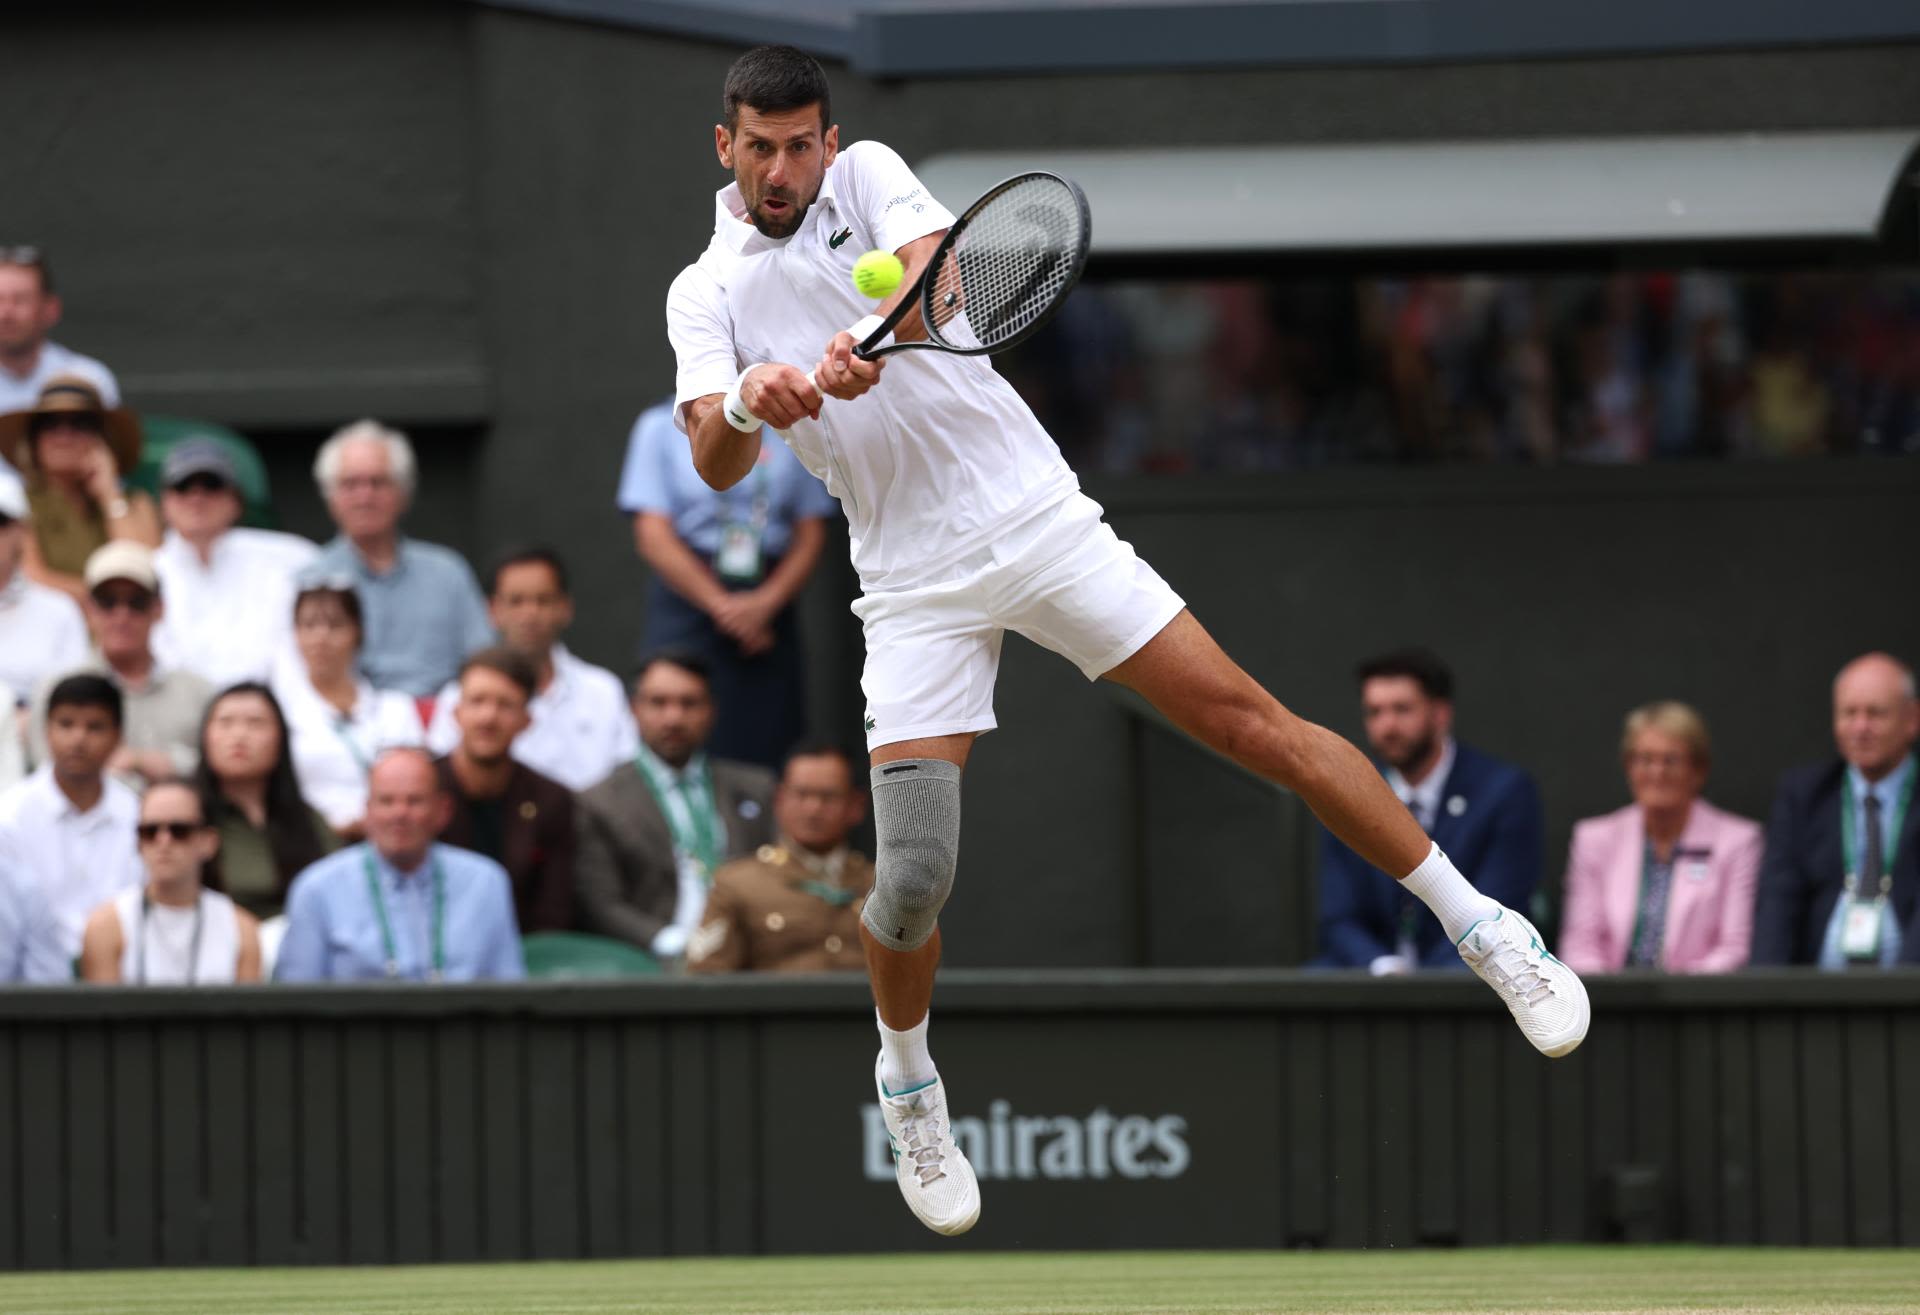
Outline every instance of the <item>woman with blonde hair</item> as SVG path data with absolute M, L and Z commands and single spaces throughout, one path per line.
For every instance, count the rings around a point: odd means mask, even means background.
M 1745 966 L 1751 943 L 1755 889 L 1763 845 L 1761 825 L 1712 806 L 1701 797 L 1711 762 L 1711 743 L 1704 719 L 1687 704 L 1664 700 L 1639 707 L 1627 716 L 1620 749 L 1632 803 L 1614 812 L 1575 824 L 1565 883 L 1565 916 L 1559 956 L 1578 973 L 1649 967 L 1685 973 L 1725 973 Z

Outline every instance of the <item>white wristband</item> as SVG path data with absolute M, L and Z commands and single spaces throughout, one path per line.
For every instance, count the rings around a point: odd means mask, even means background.
M 880 316 L 876 315 L 868 315 L 849 327 L 846 331 L 853 339 L 856 346 L 861 344 L 886 321 Z M 879 342 L 874 344 L 875 348 L 892 344 L 894 336 L 890 333 Z
M 742 371 L 724 398 L 722 404 L 722 413 L 727 423 L 740 432 L 751 433 L 761 428 L 762 421 L 745 408 L 741 394 L 742 385 L 747 375 L 756 366 L 750 366 Z

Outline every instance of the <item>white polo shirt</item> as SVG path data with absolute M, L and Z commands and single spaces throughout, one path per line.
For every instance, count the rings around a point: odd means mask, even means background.
M 54 782 L 50 763 L 0 794 L 0 856 L 40 882 L 59 924 L 65 953 L 77 956 L 87 917 L 97 907 L 145 880 L 134 837 L 140 806 L 131 789 L 108 777 L 101 799 L 89 810 L 80 812 Z
M 618 675 L 573 656 L 562 644 L 552 649 L 554 679 L 530 703 L 531 724 L 514 741 L 511 751 L 515 760 L 576 792 L 600 783 L 615 767 L 633 761 L 640 743 L 625 689 Z M 449 754 L 462 737 L 453 716 L 461 698 L 457 681 L 446 684 L 437 697 L 427 739 L 428 747 L 438 755 Z
M 336 830 L 364 819 L 370 770 L 380 753 L 390 748 L 421 745 L 424 737 L 415 700 L 401 692 L 376 689 L 364 679 L 356 682 L 355 706 L 345 717 L 297 671 L 297 661 L 272 684 L 288 722 L 292 760 L 304 800 Z
M 914 350 L 890 356 L 880 385 L 853 403 L 827 399 L 819 421 L 804 418 L 782 436 L 841 503 L 850 524 L 853 563 L 867 593 L 907 588 L 943 580 L 950 565 L 1003 530 L 1072 495 L 1078 483 L 1050 436 L 985 358 Z M 841 150 L 798 231 L 784 239 L 768 239 L 742 218 L 746 210 L 736 183 L 717 194 L 715 234 L 706 252 L 674 280 L 667 301 L 668 331 L 678 357 L 675 421 L 685 428 L 685 402 L 729 390 L 742 368 L 776 361 L 807 370 L 818 362 L 832 337 L 876 308 L 851 284 L 852 263 L 869 248 L 891 250 L 952 225 L 954 216 L 929 194 L 898 154 L 878 142 L 862 141 Z
M 296 576 L 319 555 L 316 545 L 296 535 L 252 528 L 233 528 L 217 539 L 209 562 L 203 564 L 192 546 L 171 530 L 153 557 L 165 605 L 165 616 L 153 632 L 152 647 L 157 660 L 165 666 L 193 671 L 219 689 L 243 680 L 269 681 L 279 665 L 294 658 L 292 613 Z
M 0 589 L 0 682 L 12 689 L 14 699 L 27 697 L 44 678 L 79 666 L 87 660 L 89 651 L 86 623 L 78 605 L 65 594 L 27 579 L 19 570 Z
M 24 375 L 16 375 L 0 364 L 0 414 L 28 410 L 35 406 L 46 383 L 57 376 L 76 375 L 91 381 L 100 393 L 103 403 L 109 407 L 119 406 L 120 397 L 117 381 L 111 371 L 102 363 L 49 340 L 43 343 L 35 367 Z M 0 473 L 14 469 L 0 457 Z

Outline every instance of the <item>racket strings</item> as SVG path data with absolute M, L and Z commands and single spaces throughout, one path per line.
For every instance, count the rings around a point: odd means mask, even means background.
M 1049 311 L 1077 279 L 1086 239 L 1084 211 L 1076 194 L 1060 180 L 1045 175 L 1021 179 L 992 196 L 973 213 L 936 274 L 929 302 L 933 329 L 941 340 L 963 350 L 989 350 L 1018 338 Z

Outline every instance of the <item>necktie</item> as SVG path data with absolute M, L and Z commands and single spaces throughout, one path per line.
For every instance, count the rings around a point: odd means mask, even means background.
M 1863 859 L 1864 871 L 1859 874 L 1862 890 L 1876 887 L 1883 873 L 1883 842 L 1880 810 L 1882 806 L 1877 795 L 1869 790 L 1864 799 L 1865 825 L 1865 837 Z

